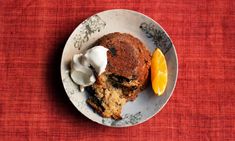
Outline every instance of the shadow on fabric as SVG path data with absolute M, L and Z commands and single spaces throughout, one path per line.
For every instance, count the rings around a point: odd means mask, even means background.
M 60 66 L 63 49 L 66 42 L 69 36 L 72 32 L 71 30 L 70 32 L 66 32 L 66 34 L 58 35 L 59 36 L 56 42 L 55 40 L 55 45 L 48 56 L 48 60 L 49 60 L 47 68 L 47 73 L 46 75 L 48 79 L 47 80 L 47 86 L 49 90 L 49 98 L 51 102 L 52 100 L 52 106 L 53 110 L 52 111 L 55 116 L 60 119 L 67 120 L 67 119 L 74 123 L 79 125 L 82 124 L 96 124 L 92 122 L 78 111 L 68 98 L 63 86 L 60 73 Z

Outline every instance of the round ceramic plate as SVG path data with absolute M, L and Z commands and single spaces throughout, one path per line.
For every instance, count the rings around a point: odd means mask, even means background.
M 74 105 L 80 112 L 93 121 L 103 125 L 115 127 L 124 127 L 136 125 L 145 121 L 146 121 L 158 113 L 164 106 L 167 102 L 171 96 L 173 91 L 176 84 L 178 69 L 178 63 L 177 58 L 176 51 L 173 44 L 171 40 L 163 28 L 156 22 L 152 19 L 140 13 L 134 11 L 121 9 L 115 9 L 102 12 L 94 15 L 90 17 L 81 23 L 73 32 L 69 38 L 66 44 L 62 55 L 61 66 L 61 75 L 63 84 L 66 92 L 69 98 Z M 69 66 L 72 56 L 75 54 L 82 52 L 88 48 L 101 37 L 109 33 L 113 33 L 114 32 L 128 33 L 141 40 L 152 53 L 156 48 L 160 48 L 164 54 L 167 62 L 168 70 L 168 81 L 166 89 L 162 96 L 156 96 L 153 91 L 150 85 L 143 91 L 139 95 L 133 102 L 129 102 L 123 107 L 122 112 L 122 120 L 114 120 L 110 118 L 104 118 L 99 115 L 86 103 L 86 99 L 89 97 L 89 93 L 85 92 L 79 92 L 78 86 L 74 84 L 69 76 L 70 67 Z

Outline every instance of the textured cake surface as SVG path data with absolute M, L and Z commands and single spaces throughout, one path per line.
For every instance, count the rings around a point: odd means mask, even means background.
M 97 81 L 92 85 L 92 89 L 94 96 L 88 99 L 87 102 L 90 105 L 100 114 L 104 117 L 111 117 L 115 119 L 121 119 L 121 112 L 122 108 L 127 101 L 134 100 L 137 96 L 140 91 L 143 90 L 147 83 L 148 79 L 151 57 L 150 53 L 140 40 L 136 38 L 129 34 L 115 32 L 117 33 L 111 33 L 104 36 L 97 41 L 96 45 L 101 45 L 109 49 L 108 54 L 108 63 L 105 71 L 102 75 L 98 76 Z

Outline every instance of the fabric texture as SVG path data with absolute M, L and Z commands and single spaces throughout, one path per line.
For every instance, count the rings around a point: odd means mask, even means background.
M 111 141 L 117 140 L 121 141 L 132 140 L 140 141 L 144 140 L 153 141 L 180 141 L 184 140 L 197 141 L 207 141 L 211 140 L 220 141 L 235 140 L 235 46 L 235 0 L 218 0 L 214 1 L 208 0 L 191 1 L 183 0 L 161 0 L 157 1 L 151 0 L 147 1 L 143 0 L 68 0 L 58 1 L 52 0 L 48 1 L 42 0 L 0 0 L 0 141 L 38 141 L 64 140 Z M 63 88 L 60 78 L 60 63 L 62 51 L 65 43 L 69 36 L 79 23 L 95 13 L 114 8 L 131 9 L 145 14 L 160 23 L 170 36 L 177 50 L 179 65 L 178 81 L 173 95 L 165 107 L 155 116 L 143 124 L 128 128 L 110 128 L 94 123 L 78 112 L 68 99 Z

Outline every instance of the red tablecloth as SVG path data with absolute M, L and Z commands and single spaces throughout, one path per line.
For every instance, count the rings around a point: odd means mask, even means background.
M 211 1 L 201 0 L 197 1 L 171 0 L 148 1 L 140 0 L 133 1 L 129 0 L 96 0 L 64 0 L 58 1 L 52 0 L 48 1 L 42 0 L 1 0 L 0 5 L 0 140 L 4 141 L 17 140 L 15 141 L 40 140 L 44 141 L 51 140 L 84 140 L 97 141 L 130 140 L 167 141 L 188 140 L 192 141 L 203 140 L 235 140 L 235 18 L 235 0 L 223 0 Z M 67 98 L 60 79 L 60 62 L 62 50 L 67 39 L 76 26 L 89 16 L 101 11 L 114 8 L 122 8 L 135 10 L 143 13 L 151 17 L 162 25 L 171 37 L 177 50 L 179 62 L 179 73 L 177 85 L 173 95 L 162 111 L 147 122 L 130 128 L 111 128 L 96 124 L 80 114 Z

